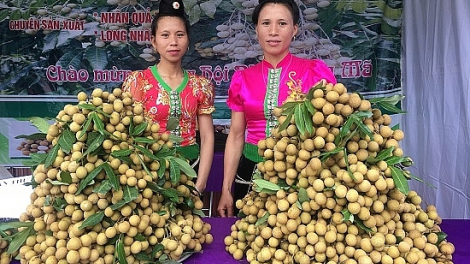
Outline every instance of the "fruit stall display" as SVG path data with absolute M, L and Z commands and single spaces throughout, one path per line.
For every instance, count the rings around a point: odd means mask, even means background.
M 399 143 L 404 137 L 404 132 L 392 124 L 391 116 L 381 112 L 398 110 L 390 98 L 363 99 L 358 93 L 348 93 L 345 85 L 321 83 L 310 89 L 309 93 L 298 100 L 289 100 L 272 112 L 281 125 L 272 129 L 272 135 L 258 142 L 259 154 L 265 158 L 258 165 L 252 183 L 252 190 L 241 200 L 236 201 L 236 206 L 240 211 L 241 219 L 231 226 L 231 232 L 225 239 L 226 250 L 236 259 L 246 258 L 251 264 L 264 263 L 293 263 L 308 264 L 313 263 L 370 264 L 374 263 L 389 264 L 410 264 L 452 263 L 452 255 L 455 249 L 438 226 L 442 221 L 433 205 L 426 204 L 417 193 L 409 188 L 408 181 L 412 179 L 426 183 L 406 170 L 412 163 L 411 158 L 405 156 Z
M 83 92 L 77 94 L 78 104 L 68 104 L 56 115 L 56 121 L 49 128 L 45 139 L 53 144 L 47 153 L 30 153 L 31 160 L 26 164 L 33 168 L 31 202 L 17 222 L 0 223 L 0 264 L 9 263 L 13 257 L 24 263 L 151 263 L 176 263 L 194 252 L 200 252 L 204 243 L 211 243 L 213 238 L 209 231 L 211 226 L 202 219 L 202 202 L 192 180 L 197 175 L 184 156 L 172 146 L 182 139 L 160 131 L 159 124 L 150 122 L 145 116 L 142 105 L 134 101 L 130 94 L 116 88 L 111 93 L 97 88 L 89 95 Z M 178 120 L 170 118 L 167 129 L 177 128 Z

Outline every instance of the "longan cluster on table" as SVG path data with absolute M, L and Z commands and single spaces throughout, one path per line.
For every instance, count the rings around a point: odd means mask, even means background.
M 407 181 L 412 177 L 407 168 L 413 161 L 404 155 L 399 143 L 405 137 L 402 130 L 391 127 L 391 117 L 372 105 L 370 101 L 363 99 L 356 93 L 348 93 L 346 87 L 340 83 L 334 85 L 323 83 L 311 88 L 310 97 L 305 96 L 295 102 L 291 100 L 273 111 L 280 125 L 274 128 L 271 136 L 258 142 L 259 154 L 265 159 L 257 165 L 258 172 L 254 175 L 252 190 L 242 199 L 235 202 L 242 218 L 231 226 L 231 234 L 225 237 L 226 250 L 236 259 L 246 258 L 251 264 L 264 263 L 295 263 L 306 264 L 313 263 L 370 264 L 374 263 L 389 264 L 413 264 L 452 263 L 452 255 L 455 250 L 453 244 L 445 240 L 439 226 L 442 221 L 433 205 L 426 205 L 415 191 L 409 190 Z M 308 123 L 312 125 L 312 129 L 307 128 Z
M 187 252 L 200 252 L 204 243 L 212 243 L 213 237 L 209 232 L 212 226 L 201 219 L 202 201 L 195 191 L 192 175 L 188 161 L 173 148 L 174 138 L 167 132 L 162 132 L 158 123 L 153 123 L 146 118 L 142 104 L 135 102 L 131 95 L 116 88 L 111 92 L 95 89 L 90 96 L 82 92 L 77 95 L 78 104 L 65 106 L 57 115 L 55 123 L 50 126 L 46 139 L 52 143 L 53 147 L 48 154 L 32 156 L 32 160 L 40 160 L 33 170 L 32 182 L 35 186 L 31 195 L 31 203 L 19 219 L 26 226 L 13 231 L 23 231 L 30 223 L 30 231 L 27 238 L 17 252 L 2 255 L 2 263 L 8 263 L 11 257 L 18 256 L 22 263 L 138 263 L 146 263 L 150 261 L 179 260 Z M 2 251 L 6 251 L 6 240 L 1 240 Z

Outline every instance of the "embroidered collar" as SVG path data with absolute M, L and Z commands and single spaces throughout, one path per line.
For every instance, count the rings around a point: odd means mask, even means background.
M 151 71 L 154 76 L 163 88 L 169 93 L 173 91 L 172 88 L 165 82 L 158 72 L 156 65 L 154 65 L 151 67 Z M 174 90 L 175 91 L 179 93 L 180 92 L 185 88 L 189 80 L 187 71 L 183 69 L 183 73 L 184 75 L 182 83 Z
M 284 58 L 279 62 L 276 68 L 284 68 L 289 65 L 292 59 L 292 55 L 289 51 Z M 271 69 L 275 67 L 272 65 L 267 61 L 263 59 L 262 62 L 263 66 L 269 69 Z

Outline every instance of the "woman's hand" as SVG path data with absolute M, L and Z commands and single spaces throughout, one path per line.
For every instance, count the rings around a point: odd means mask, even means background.
M 233 217 L 233 198 L 231 193 L 229 192 L 223 191 L 220 198 L 217 209 L 218 212 L 221 217 Z

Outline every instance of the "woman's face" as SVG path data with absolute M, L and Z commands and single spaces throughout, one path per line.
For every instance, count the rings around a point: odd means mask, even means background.
M 256 26 L 256 31 L 259 43 L 264 52 L 265 59 L 274 58 L 283 58 L 288 53 L 290 44 L 298 29 L 298 25 L 294 24 L 292 15 L 288 8 L 282 4 L 268 3 L 260 11 L 258 23 Z
M 177 62 L 181 60 L 187 49 L 189 45 L 189 40 L 188 35 L 185 28 L 185 25 L 182 19 L 177 17 L 166 16 L 162 17 L 158 20 L 158 25 L 156 31 L 152 37 L 152 45 L 157 52 L 159 53 L 160 57 L 160 61 Z

